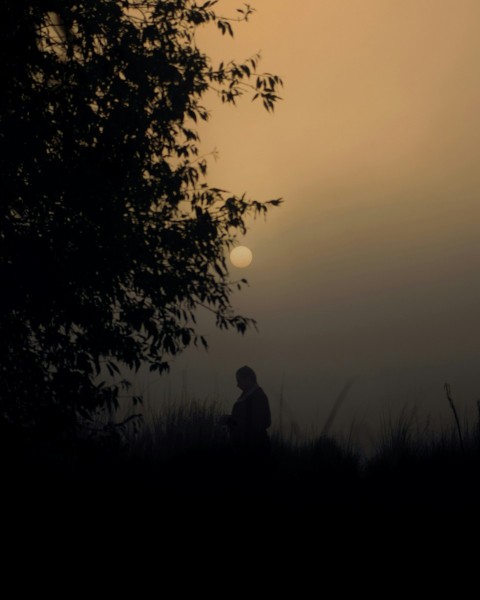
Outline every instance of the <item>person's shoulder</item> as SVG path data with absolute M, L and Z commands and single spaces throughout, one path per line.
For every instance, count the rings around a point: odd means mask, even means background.
M 267 399 L 267 396 L 263 389 L 261 387 L 257 387 L 257 389 L 255 390 L 253 395 L 259 398 L 266 399 Z

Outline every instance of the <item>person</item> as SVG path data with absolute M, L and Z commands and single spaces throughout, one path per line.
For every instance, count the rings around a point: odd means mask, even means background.
M 244 366 L 236 371 L 237 385 L 242 393 L 233 406 L 231 415 L 225 415 L 222 419 L 222 423 L 228 427 L 231 442 L 234 452 L 240 456 L 246 457 L 267 458 L 270 452 L 270 441 L 267 430 L 271 424 L 271 413 L 268 399 L 264 391 L 258 384 L 255 372 L 249 366 Z

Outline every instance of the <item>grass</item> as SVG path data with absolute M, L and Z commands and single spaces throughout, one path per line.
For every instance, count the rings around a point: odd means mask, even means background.
M 24 453 L 21 467 L 11 468 L 10 488 L 29 497 L 38 498 L 40 492 L 69 499 L 66 504 L 82 502 L 84 507 L 119 506 L 127 513 L 133 508 L 175 516 L 195 513 L 206 519 L 230 513 L 236 507 L 262 506 L 264 513 L 316 519 L 342 514 L 374 514 L 428 511 L 460 513 L 477 507 L 480 499 L 480 410 L 473 420 L 461 422 L 459 415 L 439 431 L 434 431 L 428 422 L 419 420 L 414 409 L 405 408 L 396 416 L 382 415 L 380 432 L 372 442 L 373 449 L 368 455 L 356 444 L 352 431 L 343 439 L 324 433 L 300 437 L 294 432 L 280 434 L 280 428 L 271 429 L 271 455 L 267 464 L 244 463 L 232 454 L 227 434 L 218 419 L 225 410 L 221 403 L 194 399 L 177 403 L 169 402 L 143 419 L 131 419 L 120 429 L 108 425 L 108 421 L 99 422 L 99 427 L 107 425 L 108 436 L 88 437 L 70 451 L 53 457 L 52 451 Z
M 372 443 L 373 449 L 368 456 L 356 443 L 351 431 L 344 440 L 324 433 L 300 437 L 297 431 L 282 435 L 277 427 L 271 431 L 271 460 L 264 477 L 262 492 L 271 504 L 294 507 L 314 507 L 325 506 L 358 510 L 380 509 L 397 510 L 419 506 L 427 506 L 441 510 L 468 505 L 474 506 L 480 498 L 478 480 L 480 473 L 480 418 L 472 423 L 464 422 L 460 437 L 458 417 L 439 431 L 434 431 L 428 421 L 420 422 L 414 409 L 405 407 L 397 416 L 382 415 L 380 433 Z M 192 401 L 166 404 L 144 428 L 127 437 L 124 451 L 130 460 L 160 465 L 169 473 L 171 485 L 192 496 L 211 497 L 239 493 L 239 487 L 245 492 L 245 484 L 231 455 L 226 431 L 218 425 L 219 416 L 224 412 L 219 402 Z

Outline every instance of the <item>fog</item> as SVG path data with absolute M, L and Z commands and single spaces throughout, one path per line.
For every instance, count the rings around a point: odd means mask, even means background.
M 261 49 L 264 58 L 260 68 L 285 78 L 284 98 L 272 116 L 246 99 L 235 108 L 224 106 L 211 94 L 204 103 L 211 109 L 211 120 L 200 128 L 205 153 L 217 148 L 220 159 L 210 161 L 208 182 L 213 185 L 263 200 L 282 196 L 286 202 L 263 219 L 250 222 L 248 235 L 238 241 L 253 250 L 253 265 L 242 270 L 231 267 L 232 278 L 247 277 L 251 287 L 233 296 L 234 307 L 242 314 L 257 319 L 259 329 L 244 336 L 216 331 L 209 316 L 200 314 L 200 329 L 209 339 L 210 351 L 192 350 L 174 359 L 169 377 L 140 375 L 135 386 L 151 402 L 188 392 L 189 396 L 219 398 L 227 407 L 237 398 L 234 371 L 244 363 L 253 367 L 270 398 L 277 425 L 282 389 L 287 423 L 296 423 L 302 431 L 321 430 L 338 393 L 351 377 L 356 378 L 334 425 L 335 432 L 347 432 L 353 422 L 364 440 L 377 428 L 383 415 L 397 414 L 405 405 L 435 423 L 450 417 L 442 384 L 448 380 L 463 415 L 475 410 L 480 393 L 479 361 L 480 251 L 479 232 L 480 150 L 480 40 L 477 29 L 480 7 L 476 0 L 349 0 L 264 0 L 251 3 L 257 10 L 250 23 L 239 25 L 233 41 L 208 27 L 199 35 L 198 44 L 217 60 L 246 58 Z M 218 3 L 228 14 L 238 4 L 229 0 Z

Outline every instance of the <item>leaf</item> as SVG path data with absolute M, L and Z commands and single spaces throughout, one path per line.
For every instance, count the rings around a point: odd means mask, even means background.
M 108 370 L 110 375 L 113 376 L 116 372 L 116 374 L 120 374 L 120 371 L 118 367 L 114 362 L 109 360 L 109 361 L 106 362 L 107 370 Z
M 0 389 L 7 389 L 12 398 L 26 398 L 20 412 L 14 402 L 4 408 L 4 418 L 21 427 L 37 421 L 37 411 L 61 409 L 67 421 L 117 405 L 120 392 L 131 388 L 121 374 L 126 367 L 137 372 L 146 363 L 152 373 L 163 373 L 170 368 L 163 355 L 173 356 L 197 338 L 195 312 L 201 303 L 214 311 L 219 328 L 243 330 L 246 322 L 236 319 L 230 301 L 235 285 L 227 280 L 228 272 L 223 257 L 234 235 L 245 232 L 248 219 L 276 205 L 276 201 L 255 203 L 207 183 L 207 158 L 202 156 L 198 125 L 209 118 L 208 107 L 201 106 L 214 88 L 224 103 L 235 104 L 244 92 L 261 99 L 267 111 L 273 111 L 281 78 L 271 74 L 256 75 L 260 52 L 240 63 L 223 60 L 219 64 L 195 45 L 195 32 L 207 22 L 215 22 L 222 35 L 234 36 L 231 22 L 216 13 L 216 0 L 196 2 L 154 2 L 154 10 L 143 10 L 139 25 L 139 11 L 126 11 L 124 2 L 94 3 L 78 0 L 62 12 L 66 37 L 53 45 L 45 25 L 45 11 L 31 9 L 32 2 L 6 2 L 3 21 L 12 24 L 2 46 L 4 70 L 0 148 L 2 159 L 2 200 L 0 204 L 0 240 L 2 244 L 2 307 L 0 322 L 3 347 Z M 253 9 L 245 4 L 235 20 L 246 20 Z M 207 348 L 205 337 L 198 340 Z
M 218 263 L 214 263 L 214 268 L 217 273 L 218 274 L 222 277 L 224 276 L 224 272 L 220 265 Z

